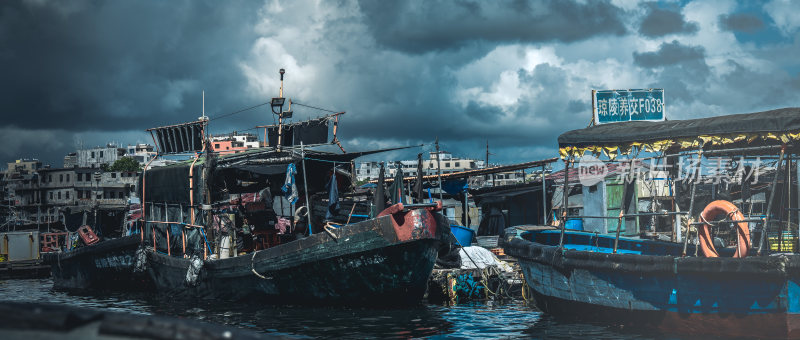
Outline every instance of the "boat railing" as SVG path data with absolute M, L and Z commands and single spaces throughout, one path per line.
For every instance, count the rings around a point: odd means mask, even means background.
M 152 221 L 144 221 L 142 228 L 141 226 L 142 237 L 144 237 L 144 226 L 149 223 L 156 224 L 177 225 L 181 226 L 181 235 L 183 256 L 186 256 L 186 240 L 185 229 L 197 228 L 203 237 L 204 248 L 203 246 L 204 254 L 204 259 L 207 259 L 209 255 L 213 253 L 207 239 L 204 226 L 180 222 Z M 167 236 L 166 238 L 167 246 L 167 255 L 171 257 L 170 234 L 170 228 L 165 228 Z M 157 243 L 155 230 L 155 226 L 153 226 L 151 232 L 153 243 L 153 251 L 157 252 Z
M 690 205 L 687 212 L 669 212 L 665 211 L 659 212 L 625 213 L 625 209 L 621 209 L 619 216 L 568 215 L 565 208 L 562 214 L 561 238 L 559 244 L 563 246 L 567 219 L 590 218 L 597 219 L 618 220 L 613 252 L 617 253 L 622 222 L 625 218 L 642 217 L 690 215 L 689 211 L 694 211 L 694 207 L 696 191 L 696 185 L 693 183 L 690 195 Z M 772 177 L 766 211 L 771 212 L 776 195 L 776 190 L 780 171 L 786 171 L 784 163 L 788 144 L 776 145 L 736 148 L 704 150 L 702 144 L 696 152 L 698 158 L 715 154 L 753 152 L 780 149 L 780 151 L 776 165 L 776 175 Z M 686 226 L 687 235 L 683 239 L 683 256 L 686 256 L 689 239 L 688 235 L 690 226 L 709 225 L 715 226 L 725 223 L 760 223 L 764 226 L 758 240 L 752 244 L 757 248 L 757 255 L 762 255 L 763 249 L 766 242 L 767 227 L 772 223 L 770 214 L 768 213 L 757 218 L 749 218 L 734 220 L 710 221 L 696 221 L 690 218 Z M 570 166 L 574 161 L 567 158 L 565 162 L 563 193 L 563 207 L 567 206 L 568 195 L 569 171 Z M 672 155 L 661 155 L 656 158 L 689 155 L 684 153 L 679 153 Z M 633 162 L 642 160 L 637 158 L 625 161 Z M 628 181 L 624 181 L 626 188 L 623 190 L 627 191 Z M 699 175 L 699 167 L 696 174 Z M 677 232 L 673 228 L 673 233 Z

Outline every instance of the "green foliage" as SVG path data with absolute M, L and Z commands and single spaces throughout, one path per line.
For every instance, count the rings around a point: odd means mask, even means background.
M 141 170 L 141 166 L 138 161 L 131 157 L 122 157 L 113 163 L 107 170 L 103 169 L 104 171 L 137 172 Z

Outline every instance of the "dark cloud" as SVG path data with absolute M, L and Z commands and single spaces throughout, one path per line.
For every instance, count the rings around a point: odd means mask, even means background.
M 472 41 L 480 40 L 494 42 L 571 42 L 604 35 L 624 35 L 626 30 L 622 20 L 623 11 L 606 1 L 581 2 L 569 0 L 556 1 L 540 0 L 525 1 L 517 0 L 491 3 L 467 1 L 448 2 L 426 1 L 419 2 L 399 1 L 359 1 L 365 21 L 378 44 L 389 48 L 410 53 L 422 53 L 460 47 Z
M 704 60 L 705 52 L 703 48 L 699 46 L 687 46 L 680 44 L 676 39 L 669 43 L 662 43 L 657 51 L 653 52 L 645 52 L 643 53 L 633 52 L 634 63 L 642 67 L 647 68 L 659 67 L 700 60 Z
M 239 23 L 256 18 L 245 9 L 246 2 L 239 6 L 218 6 L 213 1 L 135 2 L 95 1 L 78 2 L 69 10 L 64 10 L 58 2 L 30 2 L 4 1 L 0 6 L 0 32 L 14 32 L 0 36 L 0 45 L 12 47 L 10 52 L 3 54 L 0 69 L 6 80 L 0 87 L 0 91 L 6 99 L 1 101 L 0 110 L 15 117 L 14 124 L 23 129 L 63 129 L 67 131 L 114 131 L 146 128 L 155 125 L 195 119 L 199 113 L 200 93 L 204 88 L 212 97 L 239 100 L 235 107 L 242 106 L 241 99 L 235 90 L 245 84 L 235 64 L 236 56 L 249 50 L 252 39 Z M 223 108 L 231 104 L 216 102 Z
M 719 23 L 722 28 L 731 31 L 749 33 L 754 33 L 764 28 L 764 23 L 762 19 L 755 15 L 748 13 L 735 13 L 728 15 L 723 15 L 719 16 Z
M 85 1 L 67 1 L 0 1 L 0 71 L 4 80 L 0 86 L 0 108 L 7 124 L 13 124 L 21 133 L 38 134 L 42 131 L 57 130 L 68 139 L 58 147 L 52 144 L 35 146 L 46 150 L 37 150 L 32 146 L 22 146 L 18 158 L 41 152 L 46 161 L 59 166 L 63 155 L 74 150 L 70 135 L 77 133 L 96 131 L 141 131 L 154 126 L 192 120 L 199 116 L 201 108 L 201 91 L 206 90 L 207 112 L 213 113 L 239 108 L 251 103 L 241 95 L 245 82 L 236 64 L 238 58 L 249 51 L 254 38 L 253 29 L 259 4 L 242 1 L 222 6 L 214 1 L 196 1 L 180 0 L 167 2 Z M 90 144 L 104 144 L 106 141 L 89 141 Z
M 643 68 L 658 81 L 647 86 L 653 88 L 663 88 L 671 103 L 679 102 L 684 103 L 690 103 L 696 100 L 699 95 L 696 91 L 704 88 L 704 84 L 707 84 L 711 71 L 705 60 L 705 50 L 699 46 L 687 46 L 680 44 L 677 40 L 667 43 L 662 43 L 657 51 L 640 53 L 633 52 L 634 63 Z
M 721 81 L 728 85 L 725 99 L 729 101 L 731 106 L 736 108 L 737 112 L 751 112 L 759 110 L 776 108 L 788 106 L 797 106 L 797 94 L 800 90 L 800 74 L 791 75 L 786 72 L 776 70 L 768 72 L 751 69 L 733 60 L 728 60 L 727 64 L 733 67 L 731 71 L 721 77 Z
M 277 68 L 287 68 L 287 96 L 302 103 L 348 113 L 340 119 L 339 136 L 349 151 L 432 142 L 438 136 L 442 147 L 461 156 L 483 158 L 487 139 L 495 162 L 514 162 L 556 156 L 556 137 L 567 130 L 585 127 L 591 116 L 589 93 L 590 88 L 614 88 L 615 74 L 583 77 L 594 67 L 616 73 L 614 65 L 628 65 L 632 39 L 606 38 L 623 35 L 631 16 L 605 1 L 505 1 L 497 3 L 470 1 L 352 1 L 324 2 L 311 6 L 305 2 L 237 2 L 223 5 L 211 0 L 188 0 L 127 2 L 103 0 L 16 0 L 0 2 L 0 73 L 5 81 L 0 87 L 3 117 L 0 127 L 2 158 L 39 157 L 57 165 L 67 152 L 74 151 L 76 135 L 88 146 L 116 140 L 123 143 L 148 142 L 144 128 L 192 120 L 200 114 L 200 90 L 206 90 L 206 111 L 211 117 L 264 102 L 277 92 Z M 745 65 L 760 64 L 763 74 L 732 63 L 733 73 L 722 76 L 709 70 L 703 47 L 689 46 L 674 41 L 662 44 L 656 51 L 631 54 L 636 75 L 622 74 L 624 81 L 654 81 L 636 86 L 666 88 L 668 108 L 718 107 L 733 112 L 762 109 L 743 105 L 794 103 L 800 78 L 795 70 L 772 77 L 769 70 L 797 67 L 797 45 L 761 47 Z M 223 133 L 272 122 L 273 115 L 265 107 L 211 122 L 212 133 Z M 671 12 L 673 25 L 654 32 L 693 32 L 697 25 L 685 22 L 677 8 L 662 8 L 649 3 L 647 15 L 652 16 L 656 9 Z M 413 159 L 419 149 L 374 156 L 380 159 Z M 326 113 L 293 105 L 296 120 Z M 608 41 L 622 45 L 610 51 Z M 585 88 L 586 96 L 575 96 Z
M 648 12 L 643 19 L 641 23 L 639 32 L 643 35 L 649 37 L 659 37 L 671 34 L 688 34 L 698 32 L 698 24 L 691 22 L 686 22 L 678 7 L 669 7 L 665 8 L 654 2 L 644 4 Z

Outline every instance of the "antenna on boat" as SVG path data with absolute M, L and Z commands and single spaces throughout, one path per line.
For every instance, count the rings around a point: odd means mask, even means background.
M 202 113 L 201 117 L 198 117 L 198 120 L 205 121 L 209 120 L 207 119 L 209 118 L 205 115 L 204 104 L 204 91 L 202 91 Z
M 279 119 L 278 128 L 278 135 L 276 149 L 280 151 L 282 142 L 283 118 L 292 118 L 291 104 L 291 100 L 289 100 L 289 111 L 283 111 L 283 106 L 285 102 L 285 98 L 283 96 L 283 83 L 285 71 L 282 67 L 279 71 L 280 75 L 280 82 L 279 97 L 272 98 L 271 103 L 271 109 L 274 114 L 278 115 Z M 264 142 L 268 145 L 268 139 Z M 278 108 L 277 112 L 274 110 Z

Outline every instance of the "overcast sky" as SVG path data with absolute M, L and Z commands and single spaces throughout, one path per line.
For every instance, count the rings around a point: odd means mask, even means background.
M 278 94 L 278 69 L 286 68 L 285 95 L 297 102 L 348 113 L 342 117 L 339 133 L 348 152 L 419 143 L 427 146 L 372 158 L 377 159 L 415 158 L 417 152 L 430 150 L 437 135 L 443 148 L 461 157 L 483 158 L 488 139 L 492 163 L 521 162 L 557 156 L 556 136 L 568 130 L 585 127 L 591 119 L 591 89 L 665 88 L 667 119 L 682 119 L 800 106 L 800 2 L 788 0 L 756 1 L 426 1 L 202 1 L 0 0 L 0 113 L 0 161 L 34 157 L 60 167 L 64 155 L 82 145 L 152 142 L 145 128 L 194 120 L 201 114 L 201 91 L 206 90 L 206 113 L 212 117 L 262 103 Z M 274 121 L 266 106 L 211 122 L 212 133 L 242 130 Z M 294 106 L 295 120 L 319 116 L 327 112 Z

